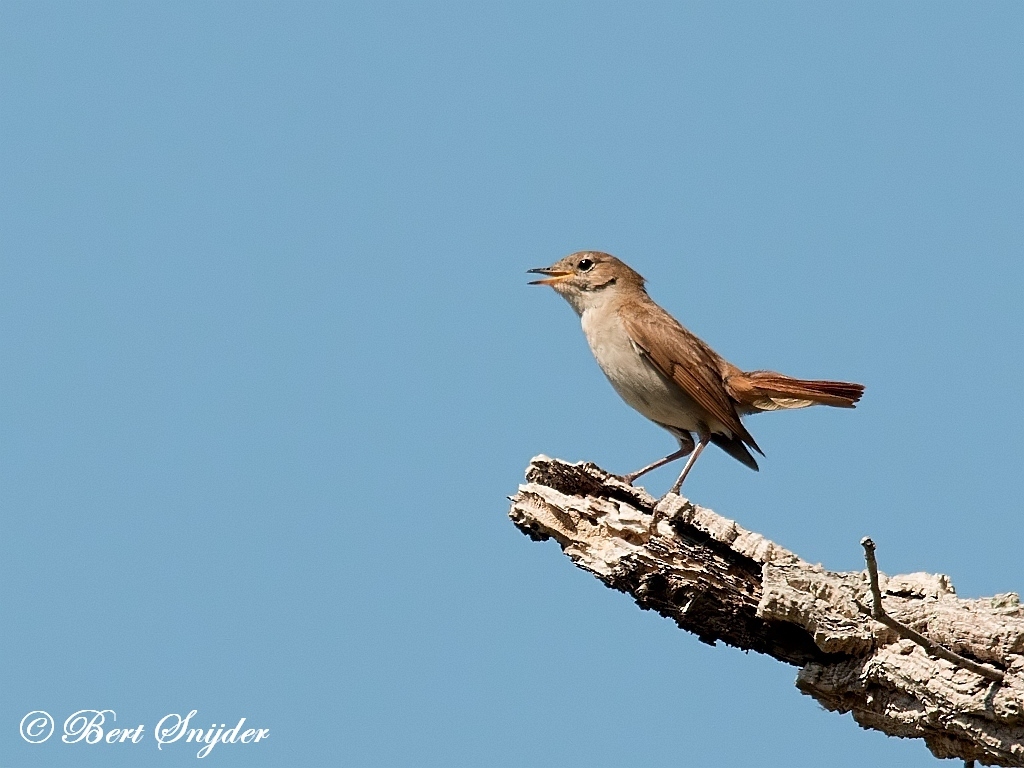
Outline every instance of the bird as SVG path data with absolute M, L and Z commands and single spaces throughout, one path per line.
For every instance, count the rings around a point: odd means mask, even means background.
M 679 450 L 622 477 L 630 485 L 646 473 L 684 457 L 689 457 L 668 494 L 677 494 L 701 453 L 711 443 L 756 472 L 759 467 L 751 451 L 765 455 L 740 419 L 753 413 L 802 408 L 818 404 L 853 409 L 865 390 L 862 384 L 838 381 L 798 379 L 768 370 L 744 371 L 728 362 L 649 297 L 642 276 L 618 258 L 600 251 L 582 251 L 571 254 L 548 267 L 527 270 L 545 276 L 528 284 L 550 286 L 568 302 L 581 319 L 582 328 L 596 361 L 620 397 L 643 416 L 670 432 L 679 442 Z

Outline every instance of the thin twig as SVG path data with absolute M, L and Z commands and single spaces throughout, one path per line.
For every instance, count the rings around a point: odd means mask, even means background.
M 874 619 L 896 631 L 899 635 L 922 646 L 927 653 L 943 659 L 995 682 L 1002 682 L 1005 676 L 1003 672 L 989 666 L 980 664 L 953 652 L 940 645 L 933 642 L 926 637 L 889 616 L 882 606 L 882 596 L 880 591 L 874 541 L 866 536 L 861 542 L 864 549 L 873 601 L 873 605 L 870 614 Z

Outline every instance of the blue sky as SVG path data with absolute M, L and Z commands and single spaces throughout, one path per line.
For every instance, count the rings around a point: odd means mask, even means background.
M 152 742 L 152 725 L 169 712 L 272 729 L 266 743 L 218 747 L 205 761 L 224 766 L 525 766 L 720 765 L 932 765 L 925 746 L 864 731 L 795 691 L 795 670 L 766 658 L 704 645 L 572 567 L 553 543 L 531 543 L 507 521 L 507 500 L 537 452 L 629 471 L 672 450 L 672 438 L 621 404 L 592 360 L 571 309 L 547 289 L 527 288 L 525 271 L 587 247 L 616 253 L 648 278 L 651 295 L 736 365 L 865 382 L 861 408 L 759 415 L 747 424 L 767 455 L 758 474 L 710 450 L 687 481 L 688 496 L 830 569 L 862 569 L 860 537 L 873 536 L 885 572 L 945 571 L 965 597 L 1024 589 L 1021 555 L 1024 230 L 1024 9 L 1018 3 L 655 3 L 641 4 L 4 3 L 0 8 L 0 249 L 0 609 L 0 766 L 193 766 L 194 749 Z M 26 744 L 17 733 L 22 716 L 40 708 L 59 720 L 84 708 L 115 709 L 121 726 L 147 725 L 139 745 Z M 656 495 L 672 484 L 673 466 L 644 479 Z

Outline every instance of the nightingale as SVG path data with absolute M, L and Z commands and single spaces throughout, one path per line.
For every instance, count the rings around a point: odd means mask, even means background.
M 569 255 L 549 267 L 528 270 L 546 276 L 529 284 L 550 286 L 566 300 L 581 318 L 582 327 L 592 352 L 611 385 L 628 405 L 675 436 L 680 449 L 622 478 L 630 484 L 643 475 L 670 462 L 690 456 L 669 493 L 678 494 L 687 475 L 709 442 L 757 472 L 758 466 L 750 450 L 765 455 L 741 421 L 741 417 L 757 412 L 802 408 L 819 404 L 853 409 L 864 391 L 863 385 L 838 381 L 798 379 L 766 370 L 744 372 L 720 356 L 649 297 L 643 277 L 619 259 L 604 252 L 584 251 Z

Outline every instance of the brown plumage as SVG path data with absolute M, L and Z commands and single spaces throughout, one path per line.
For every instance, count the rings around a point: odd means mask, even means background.
M 772 410 L 800 408 L 818 404 L 836 407 L 853 408 L 863 394 L 864 385 L 839 381 L 798 379 L 774 372 L 759 370 L 750 372 L 739 372 L 726 376 L 723 380 L 724 388 L 737 403 L 759 410 Z
M 824 380 L 803 380 L 764 370 L 745 372 L 725 360 L 647 296 L 644 278 L 610 254 L 588 251 L 570 255 L 550 267 L 531 270 L 548 276 L 534 283 L 550 285 L 569 302 L 581 317 L 583 329 L 596 359 L 617 392 L 629 405 L 676 436 L 681 449 L 625 477 L 630 483 L 647 472 L 677 458 L 691 455 L 671 492 L 677 492 L 695 460 L 710 442 L 756 471 L 758 465 L 749 449 L 763 453 L 740 418 L 761 411 L 801 408 L 816 405 L 853 408 L 865 389 L 861 384 Z

